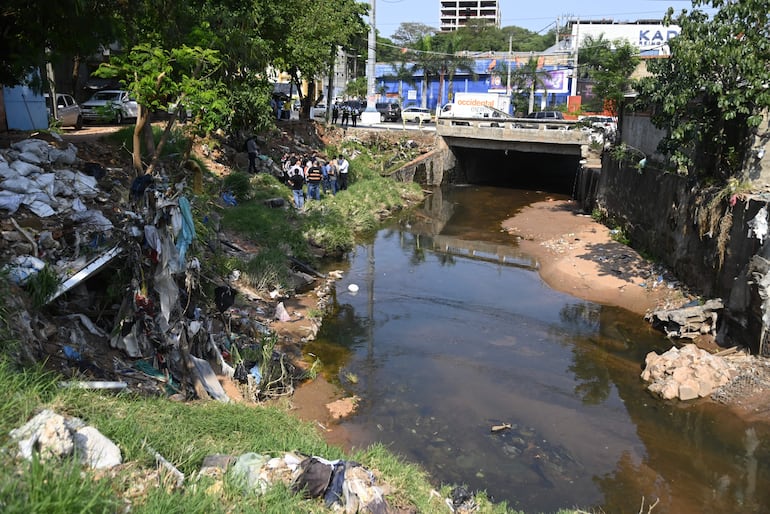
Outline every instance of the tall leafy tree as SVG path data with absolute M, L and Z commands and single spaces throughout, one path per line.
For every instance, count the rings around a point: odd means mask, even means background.
M 593 90 L 595 102 L 589 107 L 593 110 L 600 111 L 607 109 L 615 115 L 623 101 L 625 92 L 630 88 L 632 81 L 631 76 L 637 67 L 640 61 L 638 50 L 626 40 L 609 41 L 602 36 L 595 38 L 587 35 L 582 44 L 579 53 L 579 62 L 580 76 L 590 79 L 593 83 Z
M 534 108 L 534 94 L 536 90 L 541 89 L 546 90 L 547 86 L 545 80 L 547 72 L 541 69 L 537 58 L 532 56 L 526 62 L 511 70 L 511 74 L 512 94 L 516 95 L 517 92 L 524 92 L 528 95 L 527 108 L 527 113 L 533 112 Z M 519 106 L 523 102 L 517 102 L 514 97 L 514 105 Z
M 25 82 L 32 72 L 43 68 L 46 62 L 57 62 L 77 56 L 85 56 L 95 52 L 101 45 L 113 41 L 115 32 L 114 8 L 112 4 L 98 0 L 4 0 L 0 10 L 0 84 L 11 86 Z M 35 84 L 39 90 L 44 89 L 42 81 Z
M 449 96 L 453 97 L 453 79 L 458 70 L 475 77 L 475 60 L 457 52 L 459 40 L 455 33 L 443 33 L 436 36 L 434 46 L 438 52 L 436 55 L 437 72 L 439 77 L 439 92 L 438 103 L 439 107 L 445 103 L 443 96 L 444 83 L 448 78 L 449 84 Z
M 402 22 L 396 32 L 392 35 L 392 39 L 396 44 L 406 48 L 417 48 L 426 36 L 434 36 L 438 31 L 434 28 L 425 24 L 416 22 Z
M 658 59 L 648 66 L 654 75 L 640 84 L 641 97 L 653 107 L 652 122 L 667 132 L 658 149 L 669 155 L 680 173 L 711 178 L 723 182 L 739 173 L 749 156 L 749 137 L 761 123 L 770 105 L 770 0 L 693 0 L 693 10 L 675 15 L 670 8 L 665 21 L 678 23 L 682 33 L 670 41 L 671 56 L 667 59 Z M 705 5 L 718 9 L 711 18 L 702 9 Z

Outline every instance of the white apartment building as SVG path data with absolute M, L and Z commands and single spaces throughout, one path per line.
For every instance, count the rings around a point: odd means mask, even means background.
M 498 0 L 440 0 L 440 31 L 452 31 L 458 28 L 466 25 L 469 20 L 476 19 L 484 20 L 500 29 L 501 19 Z

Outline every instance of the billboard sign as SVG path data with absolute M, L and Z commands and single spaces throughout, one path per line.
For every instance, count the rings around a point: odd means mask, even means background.
M 680 34 L 681 30 L 679 26 L 675 25 L 666 26 L 661 24 L 594 24 L 590 23 L 584 24 L 574 23 L 572 27 L 572 41 L 578 41 L 578 48 L 588 35 L 597 40 L 600 36 L 604 39 L 612 41 L 619 40 L 625 40 L 638 48 L 640 52 L 656 51 L 661 55 L 669 55 L 668 40 Z

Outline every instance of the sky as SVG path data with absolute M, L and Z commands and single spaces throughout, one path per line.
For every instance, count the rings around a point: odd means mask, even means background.
M 638 19 L 661 19 L 670 5 L 677 13 L 683 9 L 691 10 L 691 0 L 578 0 L 499 0 L 501 15 L 501 26 L 518 26 L 537 32 L 546 32 L 553 27 L 559 17 L 566 19 L 570 17 L 581 19 L 613 19 L 617 21 L 634 21 Z M 440 26 L 439 20 L 440 0 L 374 0 L 376 3 L 375 24 L 381 36 L 390 37 L 397 29 L 401 22 L 420 22 L 436 28 Z

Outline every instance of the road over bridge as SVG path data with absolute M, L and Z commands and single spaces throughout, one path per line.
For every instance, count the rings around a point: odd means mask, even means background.
M 584 154 L 583 147 L 590 144 L 590 133 L 583 130 L 575 121 L 563 120 L 538 120 L 523 118 L 458 118 L 439 118 L 436 123 L 437 133 L 442 136 L 448 145 L 453 148 L 462 147 L 466 148 L 563 155 L 580 157 Z
M 567 120 L 539 120 L 524 118 L 454 118 L 439 118 L 436 123 L 436 131 L 442 138 L 456 162 L 450 181 L 526 189 L 545 190 L 557 193 L 573 194 L 578 176 L 582 169 L 588 155 L 592 132 L 584 130 L 582 124 Z

